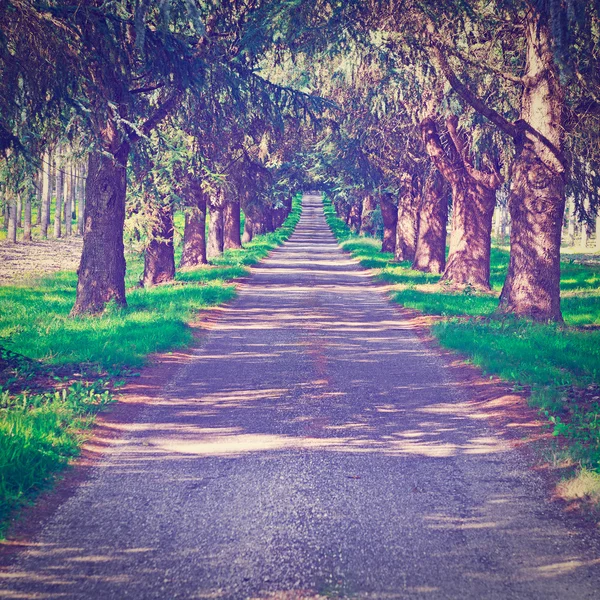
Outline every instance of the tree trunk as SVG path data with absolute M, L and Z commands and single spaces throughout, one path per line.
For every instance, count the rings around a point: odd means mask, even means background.
M 372 194 L 366 193 L 363 198 L 360 229 L 360 235 L 374 236 L 376 234 L 375 225 L 373 218 L 373 214 L 377 206 L 377 202 L 375 198 Z
M 440 274 L 444 271 L 445 263 L 448 212 L 448 194 L 445 180 L 436 168 L 432 168 L 425 182 L 419 210 L 418 232 L 415 256 L 412 268 L 423 272 Z
M 85 176 L 85 166 L 81 164 L 78 169 L 78 174 L 80 177 L 78 191 L 79 189 L 78 204 L 77 227 L 77 231 L 78 235 L 83 235 L 84 227 L 84 215 L 85 185 L 86 181 Z
M 585 253 L 587 250 L 588 240 L 590 236 L 590 227 L 586 219 L 581 224 L 580 250 Z M 584 207 L 585 217 L 587 218 L 590 207 L 590 202 L 588 196 L 584 200 Z
M 16 208 L 17 214 L 16 219 L 17 217 L 17 228 L 22 228 L 22 215 L 23 211 L 22 194 L 20 193 L 18 194 L 17 195 L 17 204 Z
M 383 223 L 383 239 L 381 252 L 386 253 L 395 253 L 397 220 L 398 214 L 397 208 L 389 194 L 381 194 L 379 200 Z
M 115 158 L 95 151 L 89 155 L 84 221 L 83 250 L 78 274 L 77 297 L 72 311 L 73 315 L 85 313 L 101 313 L 107 303 L 113 300 L 119 305 L 126 306 L 125 287 L 125 274 L 126 266 L 124 254 L 123 234 L 125 214 L 126 186 L 126 164 L 129 151 L 128 145 L 123 143 Z
M 225 201 L 223 212 L 223 245 L 224 249 L 228 249 L 241 248 L 240 217 L 241 206 L 240 201 L 228 197 Z
M 399 262 L 404 261 L 413 261 L 416 247 L 417 227 L 417 195 L 414 188 L 412 177 L 405 172 L 401 177 L 400 191 L 398 201 L 396 232 L 395 260 Z
M 72 235 L 72 217 L 74 201 L 74 189 L 73 164 L 71 163 L 66 171 L 65 180 L 66 178 L 65 191 L 65 233 L 68 237 Z
M 595 223 L 595 249 L 596 251 L 600 251 L 600 207 L 597 207 L 597 213 Z
M 42 239 L 47 239 L 50 214 L 52 187 L 51 179 L 52 175 L 52 156 L 49 150 L 43 153 L 42 176 L 42 191 L 40 211 L 38 212 L 39 218 L 40 232 Z
M 31 241 L 32 237 L 32 202 L 30 193 L 28 191 L 25 203 L 24 211 L 23 234 L 23 241 Z
M 257 235 L 263 235 L 267 233 L 267 226 L 265 212 L 265 207 L 263 203 L 258 203 L 254 205 L 252 223 L 253 227 L 252 232 L 254 237 Z
M 448 132 L 456 150 L 454 159 L 450 160 L 441 144 L 436 125 L 432 119 L 426 118 L 421 124 L 423 139 L 428 153 L 439 171 L 451 186 L 453 207 L 449 255 L 441 281 L 448 281 L 461 286 L 468 285 L 478 289 L 489 290 L 491 234 L 493 213 L 496 199 L 496 191 L 503 181 L 498 172 L 487 173 L 474 168 L 457 130 L 457 117 L 451 117 L 447 122 Z
M 348 213 L 348 218 L 347 223 L 352 231 L 356 233 L 360 231 L 361 227 L 362 207 L 362 201 L 359 199 L 353 199 L 351 202 L 350 209 Z
M 211 198 L 208 203 L 209 226 L 207 250 L 207 257 L 209 260 L 222 254 L 224 246 L 223 233 L 223 205 L 220 197 L 215 198 Z
M 17 200 L 15 196 L 13 191 L 11 191 L 7 199 L 6 197 L 8 213 L 7 226 L 7 241 L 12 243 L 16 243 L 17 239 Z
M 37 172 L 35 180 L 36 184 L 36 195 L 35 193 L 36 201 L 35 205 L 36 211 L 35 225 L 40 227 L 41 221 L 41 208 L 43 200 L 43 176 L 44 178 L 43 168 Z
M 568 206 L 569 206 L 568 213 L 567 231 L 568 237 L 568 241 L 569 245 L 574 246 L 575 242 L 576 221 L 575 200 L 574 196 L 570 196 Z
M 274 231 L 276 227 L 274 220 L 274 214 L 272 205 L 270 204 L 265 204 L 263 209 L 264 215 L 265 229 L 265 233 L 269 233 Z
M 174 234 L 173 212 L 171 206 L 167 204 L 152 207 L 152 224 L 151 239 L 145 252 L 144 270 L 141 283 L 145 288 L 174 280 L 175 276 L 174 242 L 173 238 Z
M 252 241 L 253 237 L 254 227 L 252 216 L 253 210 L 249 205 L 245 210 L 244 231 L 242 237 L 242 244 L 246 244 Z
M 553 58 L 548 25 L 535 11 L 529 11 L 526 23 L 527 54 L 519 124 L 521 133 L 517 141 L 509 204 L 511 218 L 510 259 L 507 277 L 501 295 L 498 311 L 542 321 L 551 320 L 562 321 L 560 306 L 560 243 L 565 204 L 565 187 L 563 153 L 564 131 L 563 124 L 564 94 Z M 529 128 L 544 136 L 548 143 L 541 141 Z
M 194 184 L 189 186 L 188 190 L 190 195 L 189 202 L 190 206 L 186 209 L 185 216 L 185 224 L 182 256 L 180 263 L 180 268 L 188 268 L 203 264 L 207 264 L 206 247 L 206 209 L 207 205 L 206 196 L 199 185 Z
M 56 198 L 54 218 L 54 238 L 61 238 L 61 219 L 62 211 L 63 189 L 65 181 L 65 176 L 62 168 L 57 169 L 56 188 Z
M 345 224 L 349 224 L 349 218 L 351 206 L 346 202 L 342 199 L 338 199 L 334 200 L 333 204 L 337 217 L 343 220 Z

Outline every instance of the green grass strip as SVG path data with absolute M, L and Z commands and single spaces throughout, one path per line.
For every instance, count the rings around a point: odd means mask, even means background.
M 301 211 L 301 193 L 293 201 L 292 211 L 281 228 L 274 232 L 256 237 L 242 249 L 227 251 L 210 265 L 178 273 L 174 283 L 144 289 L 136 287 L 128 290 L 128 308 L 109 306 L 103 315 L 71 318 L 69 312 L 75 300 L 77 278 L 74 272 L 61 272 L 28 283 L 0 286 L 0 448 L 0 538 L 15 508 L 29 501 L 52 481 L 57 472 L 78 454 L 84 430 L 92 424 L 94 414 L 114 398 L 112 391 L 119 383 L 116 379 L 120 373 L 143 365 L 150 353 L 167 351 L 190 344 L 193 338 L 190 323 L 199 311 L 231 300 L 236 295 L 232 280 L 249 274 L 249 266 L 256 263 L 291 235 L 299 219 Z M 132 286 L 139 280 L 142 264 L 140 258 L 128 261 L 127 285 Z M 23 390 L 23 381 L 30 381 L 34 391 Z M 53 389 L 39 389 L 40 381 L 47 386 L 54 382 Z M 18 393 L 13 390 L 16 382 L 20 382 Z
M 508 266 L 509 254 L 505 249 L 494 247 L 491 256 L 491 273 L 492 293 L 478 293 L 467 288 L 464 292 L 446 291 L 436 284 L 441 277 L 412 270 L 409 263 L 395 263 L 391 254 L 381 253 L 381 243 L 377 240 L 356 235 L 336 215 L 332 205 L 326 197 L 324 202 L 327 221 L 343 249 L 349 251 L 364 267 L 373 269 L 380 280 L 395 285 L 390 294 L 392 300 L 404 306 L 444 318 L 432 327 L 433 333 L 444 347 L 465 353 L 484 373 L 497 375 L 519 387 L 527 386 L 531 392 L 529 401 L 541 411 L 556 436 L 564 436 L 569 442 L 568 459 L 583 467 L 600 473 L 600 278 L 600 267 L 564 261 L 561 266 L 562 307 L 565 325 L 535 323 L 524 319 L 500 318 L 493 316 Z

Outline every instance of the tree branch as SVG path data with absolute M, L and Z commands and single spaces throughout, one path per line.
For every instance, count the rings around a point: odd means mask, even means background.
M 470 105 L 478 112 L 487 118 L 496 125 L 504 132 L 515 139 L 518 137 L 518 131 L 514 124 L 509 121 L 493 109 L 489 107 L 466 86 L 457 77 L 449 63 L 443 51 L 440 42 L 435 39 L 434 23 L 429 23 L 427 28 L 428 38 L 428 46 L 430 57 L 435 68 L 444 75 L 454 90 Z
M 472 60 L 457 50 L 444 45 L 444 49 L 449 53 L 456 57 L 467 65 L 477 68 L 481 68 L 499 76 L 509 81 L 522 85 L 524 84 L 523 77 L 514 75 L 485 63 Z

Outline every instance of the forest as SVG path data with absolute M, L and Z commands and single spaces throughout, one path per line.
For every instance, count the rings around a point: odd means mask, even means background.
M 183 283 L 227 282 L 289 234 L 299 213 L 299 194 L 310 189 L 323 193 L 331 226 L 348 250 L 395 288 L 391 295 L 402 305 L 450 318 L 436 325 L 436 334 L 448 346 L 466 353 L 487 371 L 532 388 L 556 435 L 571 436 L 576 466 L 596 473 L 600 463 L 598 427 L 600 288 L 600 4 L 595 0 L 176 0 L 61 1 L 3 0 L 0 4 L 0 201 L 3 214 L 2 244 L 19 246 L 39 240 L 80 237 L 83 247 L 77 273 L 48 282 L 42 304 L 19 288 L 5 289 L 1 322 L 3 412 L 21 410 L 35 360 L 71 385 L 74 373 L 88 369 L 82 379 L 99 406 L 126 370 L 140 366 L 148 353 L 190 342 L 189 334 L 161 321 L 165 338 L 142 343 L 157 324 L 116 334 L 120 321 L 132 327 L 146 317 L 145 290 L 172 288 L 177 294 L 157 311 L 188 316 L 201 304 L 221 302 L 232 293 L 227 287 L 201 291 L 211 299 L 183 298 Z M 542 356 L 544 343 L 554 348 L 546 369 L 532 363 L 533 378 L 518 369 L 525 355 Z M 5 497 L 16 498 L 39 486 L 46 474 L 4 486 Z M 559 361 L 567 355 L 579 357 L 566 367 Z M 579 408 L 564 408 L 574 398 L 582 399 Z M 523 335 L 531 345 L 511 347 Z

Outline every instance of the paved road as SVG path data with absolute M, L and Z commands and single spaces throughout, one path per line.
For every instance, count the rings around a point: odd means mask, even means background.
M 474 414 L 439 357 L 423 346 L 367 277 L 338 247 L 326 227 L 319 198 L 306 196 L 301 221 L 291 240 L 257 268 L 249 284 L 213 328 L 196 357 L 165 386 L 162 400 L 145 408 L 141 419 L 96 468 L 93 477 L 59 508 L 30 548 L 0 578 L 0 598 L 166 598 L 424 598 L 510 598 L 571 599 L 600 598 L 600 555 L 594 535 L 569 530 L 556 507 L 546 501 L 544 486 L 503 439 Z

